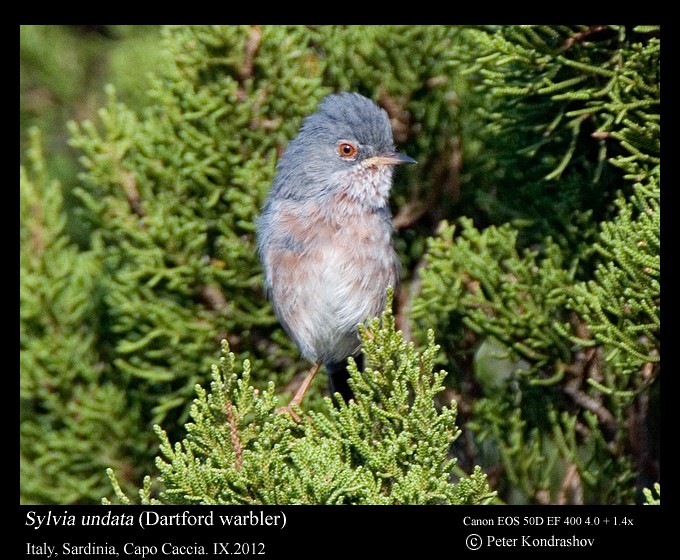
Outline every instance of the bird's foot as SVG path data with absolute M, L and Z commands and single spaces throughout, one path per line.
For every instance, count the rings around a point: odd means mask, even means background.
M 280 407 L 274 410 L 278 414 L 289 414 L 296 423 L 300 423 L 301 420 L 299 415 L 293 408 L 293 404 L 292 402 L 284 407 Z

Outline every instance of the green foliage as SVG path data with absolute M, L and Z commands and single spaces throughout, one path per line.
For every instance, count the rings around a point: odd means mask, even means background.
M 445 223 L 428 243 L 419 292 L 411 304 L 416 334 L 427 324 L 444 334 L 445 367 L 455 373 L 450 383 L 472 401 L 468 435 L 478 450 L 473 459 L 483 465 L 503 464 L 503 475 L 497 484 L 501 496 L 512 502 L 628 503 L 634 499 L 641 458 L 657 445 L 653 425 L 658 411 L 650 392 L 659 376 L 660 288 L 659 122 L 658 39 L 654 29 L 597 26 L 592 28 L 520 27 L 473 31 L 485 55 L 468 71 L 480 73 L 486 145 L 494 160 L 483 165 L 495 181 L 493 207 L 486 206 L 493 221 L 522 217 L 521 221 L 477 229 L 468 218 L 460 218 L 458 228 Z M 630 430 L 630 425 L 649 425 L 651 431 Z
M 660 484 L 655 482 L 654 486 L 654 493 L 650 489 L 647 488 L 643 489 L 644 494 L 645 498 L 645 505 L 660 505 Z M 655 492 L 656 497 L 653 496 Z
M 61 174 L 50 138 L 44 158 L 37 138 L 27 150 L 21 173 L 21 450 L 22 500 L 34 503 L 92 503 L 109 494 L 110 480 L 121 503 L 136 488 L 143 503 L 479 503 L 497 491 L 500 500 L 512 503 L 628 503 L 658 476 L 658 408 L 660 349 L 660 205 L 659 30 L 648 26 L 509 26 L 496 28 L 444 26 L 180 26 L 163 28 L 159 49 L 151 28 L 126 32 L 102 63 L 97 45 L 56 28 L 22 27 L 22 91 L 34 92 L 47 82 L 76 120 L 68 126 L 71 149 L 80 157 L 81 175 Z M 379 102 L 389 113 L 398 145 L 419 163 L 399 172 L 392 201 L 404 276 L 393 314 L 361 331 L 368 360 L 364 372 L 351 368 L 357 401 L 334 407 L 325 399 L 322 374 L 310 388 L 300 425 L 273 411 L 309 367 L 280 328 L 264 295 L 254 236 L 256 220 L 274 175 L 276 159 L 323 95 L 336 90 L 356 90 Z M 22 95 L 22 128 L 34 120 L 47 130 L 65 132 Z M 74 99 L 90 99 L 87 84 L 94 85 L 97 111 L 70 111 Z M 100 88 L 102 73 L 88 75 L 87 68 L 107 68 L 115 85 Z M 154 75 L 137 82 L 142 70 L 154 66 Z M 62 79 L 71 65 L 75 83 Z M 488 482 L 477 465 L 495 474 Z M 47 49 L 50 37 L 64 48 Z
M 63 202 L 60 184 L 46 176 L 39 135 L 34 128 L 29 156 L 30 168 L 22 168 L 20 187 L 20 273 L 22 281 L 20 287 L 20 407 L 21 427 L 20 464 L 22 481 L 21 500 L 30 503 L 49 501 L 68 503 L 84 499 L 97 500 L 106 490 L 106 481 L 101 478 L 102 469 L 113 466 L 124 474 L 127 488 L 137 475 L 135 464 L 149 438 L 138 436 L 139 408 L 106 373 L 97 350 L 98 326 L 96 279 L 101 273 L 101 264 L 94 252 L 80 253 L 65 233 L 65 217 L 61 211 Z
M 77 181 L 78 166 L 77 155 L 68 147 L 68 132 L 64 124 L 68 120 L 94 118 L 97 110 L 105 100 L 104 85 L 110 82 L 115 83 L 120 96 L 132 107 L 140 107 L 146 103 L 145 91 L 148 86 L 148 75 L 156 66 L 159 56 L 157 45 L 158 26 L 21 25 L 19 29 L 20 69 L 20 140 L 22 163 L 26 163 L 24 156 L 30 145 L 29 131 L 33 126 L 41 129 L 46 168 L 49 174 L 60 181 L 64 190 L 64 212 L 68 215 L 67 231 L 79 243 L 87 243 L 87 233 L 80 230 L 80 224 L 70 215 L 72 203 L 70 191 Z
M 622 439 L 624 429 L 603 411 L 602 395 L 588 396 L 574 385 L 571 375 L 583 375 L 585 358 L 578 353 L 565 329 L 565 322 L 570 318 L 568 286 L 573 285 L 573 270 L 564 270 L 560 248 L 548 240 L 545 254 L 540 257 L 534 251 L 526 250 L 521 255 L 516 252 L 517 231 L 508 226 L 490 227 L 481 232 L 462 219 L 463 231 L 454 241 L 454 227 L 445 225 L 436 239 L 431 240 L 422 279 L 422 293 L 413 302 L 412 317 L 418 322 L 432 321 L 431 309 L 438 309 L 438 328 L 446 334 L 444 341 L 449 360 L 460 363 L 466 359 L 465 341 L 470 330 L 479 336 L 479 342 L 467 350 L 467 354 L 477 349 L 472 358 L 474 377 L 466 370 L 450 382 L 460 389 L 472 382 L 485 394 L 473 403 L 472 421 L 468 425 L 480 442 L 492 441 L 481 446 L 482 465 L 501 460 L 514 494 L 511 500 L 544 499 L 558 498 L 566 492 L 555 479 L 577 469 L 583 486 L 579 491 L 582 498 L 597 502 L 614 498 L 610 481 L 630 478 L 630 460 L 616 461 L 620 449 L 609 448 L 594 418 L 594 410 L 602 413 L 605 430 L 615 430 Z M 560 390 L 572 401 L 589 403 L 578 424 L 579 439 L 574 436 L 577 414 L 560 413 Z M 589 473 L 595 464 L 596 471 L 606 465 L 607 476 Z M 447 300 L 445 307 L 438 303 Z
M 443 222 L 437 237 L 430 240 L 421 277 L 423 282 L 421 294 L 414 302 L 411 317 L 423 324 L 431 319 L 431 309 L 437 309 L 444 323 L 442 330 L 453 346 L 460 347 L 464 327 L 493 336 L 503 343 L 511 347 L 517 356 L 531 361 L 534 365 L 532 371 L 539 369 L 551 360 L 565 356 L 570 351 L 553 325 L 564 318 L 559 309 L 567 299 L 563 289 L 564 285 L 573 282 L 573 272 L 562 269 L 563 259 L 560 248 L 547 239 L 545 253 L 539 261 L 537 251 L 526 250 L 519 255 L 516 248 L 518 231 L 508 225 L 497 227 L 492 226 L 481 232 L 475 229 L 470 220 L 461 218 L 462 232 L 454 242 L 455 227 Z M 445 292 L 448 300 L 443 307 L 439 304 Z
M 481 30 L 473 32 L 477 47 L 466 71 L 478 77 L 478 110 L 487 125 L 482 128 L 484 147 L 480 152 L 483 188 L 478 191 L 479 202 L 493 224 L 513 220 L 529 220 L 525 243 L 538 242 L 547 235 L 582 256 L 595 233 L 595 223 L 611 215 L 611 203 L 621 186 L 619 174 L 608 164 L 639 168 L 659 163 L 659 29 L 621 26 L 506 26 L 492 32 Z
M 646 366 L 659 363 L 660 301 L 660 190 L 656 180 L 652 180 L 649 185 L 635 184 L 633 194 L 628 200 L 621 198 L 617 201 L 620 213 L 613 221 L 603 223 L 599 242 L 596 248 L 602 259 L 594 275 L 594 279 L 578 285 L 574 290 L 572 306 L 584 319 L 593 338 L 607 349 L 607 361 L 616 361 L 615 370 L 621 374 L 634 375 Z M 641 379 L 638 386 L 647 381 Z
M 469 476 L 454 476 L 455 461 L 449 455 L 450 446 L 460 433 L 455 425 L 456 411 L 455 402 L 440 409 L 435 407 L 435 396 L 442 391 L 445 372 L 432 372 L 437 348 L 431 336 L 426 350 L 420 353 L 395 330 L 393 316 L 387 311 L 380 321 L 376 318 L 361 332 L 367 359 L 367 368 L 359 373 L 355 364 L 350 368 L 356 399 L 335 408 L 328 396 L 325 411 L 311 414 L 299 425 L 287 414 L 277 414 L 273 383 L 263 392 L 250 385 L 250 362 L 243 362 L 242 372 L 235 371 L 236 361 L 225 341 L 219 366 L 214 366 L 210 393 L 199 386 L 191 412 L 192 422 L 187 424 L 187 438 L 173 446 L 166 433 L 157 427 L 162 454 L 157 463 L 165 489 L 157 503 L 204 504 L 467 504 L 488 503 L 494 496 L 479 468 Z M 118 499 L 129 504 L 129 498 L 118 488 Z M 143 502 L 152 503 L 144 489 L 140 494 Z

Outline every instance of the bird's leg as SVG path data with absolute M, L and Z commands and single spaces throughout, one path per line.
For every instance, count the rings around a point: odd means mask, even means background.
M 299 421 L 299 418 L 293 410 L 293 406 L 300 405 L 314 377 L 320 368 L 321 363 L 317 362 L 310 370 L 290 402 L 287 406 L 280 408 L 275 411 L 278 413 L 290 413 L 294 420 Z
M 288 406 L 300 405 L 312 381 L 319 369 L 322 363 L 317 362 L 310 370 L 300 386 L 298 390 L 291 401 Z

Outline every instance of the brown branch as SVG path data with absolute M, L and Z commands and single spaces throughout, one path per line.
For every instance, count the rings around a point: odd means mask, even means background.
M 403 107 L 404 103 L 400 100 L 392 97 L 384 90 L 380 93 L 378 101 L 388 114 L 392 125 L 393 133 L 395 142 L 399 144 L 406 142 L 409 136 L 410 128 L 411 114 Z
M 224 294 L 217 286 L 213 285 L 203 284 L 198 288 L 198 296 L 201 302 L 207 305 L 208 308 L 212 310 L 223 309 L 227 307 L 227 300 Z
M 595 25 L 597 26 L 592 26 L 584 31 L 576 33 L 570 37 L 565 41 L 560 49 L 560 52 L 564 52 L 570 48 L 575 44 L 584 40 L 591 35 L 600 32 L 608 30 L 610 26 L 604 25 Z
M 572 399 L 573 402 L 584 409 L 588 410 L 596 415 L 606 437 L 609 441 L 614 437 L 618 425 L 616 420 L 609 410 L 598 400 L 580 390 L 581 378 L 574 378 L 563 384 L 563 392 Z
M 141 199 L 139 191 L 137 187 L 136 179 L 134 173 L 130 171 L 123 171 L 121 178 L 121 185 L 131 209 L 134 213 L 140 217 L 146 216 L 146 213 L 141 204 Z
M 583 490 L 580 477 L 578 475 L 578 467 L 574 464 L 570 464 L 563 479 L 561 487 L 556 500 L 558 505 L 572 504 L 583 505 Z M 568 494 L 571 493 L 572 499 L 568 502 Z
M 254 60 L 261 43 L 262 32 L 260 26 L 255 25 L 251 29 L 250 34 L 246 40 L 244 51 L 244 58 L 238 73 L 241 82 L 242 82 L 253 77 Z
M 601 366 L 602 352 L 599 347 L 586 347 L 576 353 L 574 362 L 565 368 L 571 376 L 562 386 L 563 393 L 570 397 L 575 404 L 595 414 L 603 430 L 605 437 L 609 440 L 614 439 L 618 424 L 611 412 L 597 399 L 586 394 L 581 389 L 587 378 L 591 378 L 601 383 L 602 377 Z M 586 341 L 592 338 L 586 324 L 573 315 L 572 322 L 577 337 Z
M 227 418 L 230 426 L 230 435 L 235 458 L 235 466 L 237 471 L 240 471 L 242 467 L 242 452 L 243 454 L 241 443 L 238 436 L 238 431 L 235 419 L 234 417 L 232 403 L 228 401 L 225 406 Z

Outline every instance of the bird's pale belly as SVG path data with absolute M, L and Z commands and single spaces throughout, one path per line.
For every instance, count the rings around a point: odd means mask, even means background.
M 398 283 L 398 261 L 391 244 L 391 229 L 384 221 L 360 216 L 343 224 L 342 228 L 327 229 L 325 235 L 316 235 L 302 251 L 290 256 L 289 265 L 272 269 L 272 289 L 276 292 L 274 301 L 287 302 L 285 306 L 276 306 L 276 312 L 287 331 L 295 340 L 307 358 L 324 362 L 339 361 L 358 352 L 360 346 L 357 329 L 358 324 L 379 314 L 384 308 L 386 287 Z

